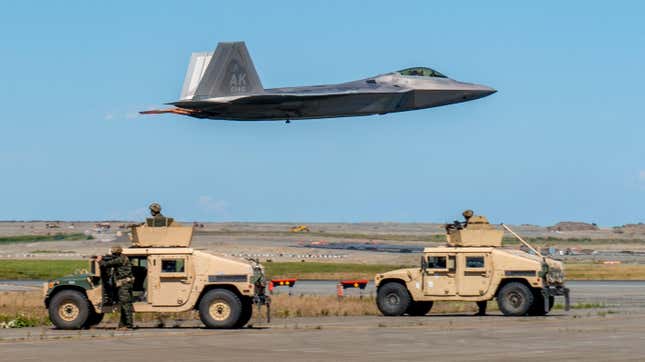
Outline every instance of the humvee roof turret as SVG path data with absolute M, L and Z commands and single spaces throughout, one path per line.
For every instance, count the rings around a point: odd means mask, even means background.
M 244 326 L 252 317 L 253 304 L 269 306 L 270 299 L 265 293 L 266 284 L 263 267 L 256 261 L 219 256 L 191 249 L 193 228 L 173 222 L 161 227 L 144 225 L 133 227 L 131 237 L 132 245 L 121 252 L 130 259 L 134 276 L 133 295 L 135 300 L 133 304 L 135 312 L 180 312 L 198 310 L 201 321 L 209 328 L 236 328 Z M 109 272 L 102 269 L 94 256 L 89 262 L 89 272 L 73 275 L 50 281 L 44 285 L 44 302 L 49 311 L 50 319 L 56 327 L 63 329 L 76 329 L 90 327 L 99 323 L 105 313 L 115 309 L 114 281 Z
M 544 257 L 536 250 L 504 225 L 501 225 L 519 239 L 532 253 L 502 247 L 503 231 L 492 226 L 485 217 L 474 215 L 471 210 L 463 213 L 467 220 L 446 225 L 447 246 L 424 248 L 420 268 L 402 269 L 376 275 L 375 282 L 377 289 L 377 304 L 380 311 L 386 316 L 411 315 L 425 315 L 430 311 L 435 301 L 464 301 L 481 302 L 496 299 L 503 315 L 546 315 L 554 305 L 554 296 L 564 296 L 567 310 L 569 303 L 569 291 L 564 285 L 564 270 L 562 262 Z
M 484 246 L 499 247 L 502 243 L 503 231 L 493 228 L 488 221 L 486 217 L 476 215 L 469 218 L 467 222 L 462 228 L 456 227 L 451 227 L 447 228 L 447 245 L 451 246 L 460 247 Z
M 193 226 L 182 226 L 174 223 L 166 227 L 154 227 L 143 225 L 132 228 L 131 239 L 133 247 L 189 247 L 192 239 L 193 230 Z

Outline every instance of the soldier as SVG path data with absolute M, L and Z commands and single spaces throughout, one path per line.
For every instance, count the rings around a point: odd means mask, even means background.
M 114 268 L 115 274 L 116 284 L 118 295 L 118 301 L 120 305 L 120 320 L 118 329 L 134 329 L 133 318 L 133 309 L 132 302 L 133 298 L 132 291 L 134 279 L 132 268 L 129 258 L 122 254 L 123 249 L 119 246 L 116 246 L 111 249 L 112 258 L 108 260 L 103 260 L 103 257 L 99 256 L 98 261 L 103 268 Z
M 478 316 L 482 316 L 486 315 L 487 301 L 479 301 L 477 302 L 476 303 L 478 308 L 478 312 L 474 315 Z
M 465 226 L 466 228 L 470 219 L 474 214 L 473 210 L 467 209 L 469 210 L 465 210 L 462 214 L 465 219 Z
M 148 225 L 152 227 L 162 227 L 169 226 L 173 221 L 173 219 L 165 217 L 161 212 L 161 206 L 157 203 L 152 203 L 149 207 L 152 218 L 148 218 Z
M 463 212 L 462 215 L 466 221 L 462 222 L 455 220 L 452 224 L 448 224 L 444 225 L 446 232 L 449 233 L 452 231 L 457 230 L 462 230 L 467 227 L 470 220 L 473 217 L 474 213 L 472 210 L 468 209 Z

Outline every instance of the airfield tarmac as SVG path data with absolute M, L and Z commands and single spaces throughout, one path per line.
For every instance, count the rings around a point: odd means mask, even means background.
M 641 310 L 627 313 L 607 314 L 586 310 L 566 314 L 560 312 L 548 317 L 534 317 L 510 318 L 499 316 L 476 317 L 459 315 L 390 318 L 386 317 L 342 317 L 308 318 L 274 321 L 270 328 L 258 327 L 238 330 L 216 331 L 197 328 L 173 328 L 165 329 L 143 328 L 130 332 L 117 332 L 107 329 L 97 329 L 79 332 L 47 331 L 48 335 L 57 334 L 59 338 L 41 337 L 39 330 L 33 330 L 27 340 L 0 343 L 3 357 L 13 361 L 41 361 L 44 355 L 50 360 L 71 361 L 157 360 L 170 361 L 254 360 L 283 361 L 288 360 L 309 361 L 350 360 L 354 361 L 399 360 L 463 360 L 478 361 L 501 360 L 566 360 L 570 361 L 607 360 L 641 361 L 645 355 L 645 313 Z
M 453 314 L 433 314 L 423 317 L 330 317 L 274 319 L 269 326 L 264 321 L 252 320 L 254 327 L 237 330 L 208 330 L 201 328 L 198 321 L 185 321 L 172 328 L 155 328 L 149 325 L 130 332 L 118 332 L 103 324 L 94 329 L 79 331 L 60 331 L 49 328 L 0 329 L 0 360 L 23 361 L 40 361 L 45 354 L 52 360 L 70 361 L 156 360 L 171 361 L 254 360 L 366 360 L 513 360 L 642 360 L 645 356 L 645 281 L 597 282 L 571 282 L 573 304 L 590 303 L 600 307 L 590 309 L 556 310 L 546 317 L 504 317 L 493 311 L 487 317 Z M 308 281 L 304 286 L 313 291 L 321 286 Z

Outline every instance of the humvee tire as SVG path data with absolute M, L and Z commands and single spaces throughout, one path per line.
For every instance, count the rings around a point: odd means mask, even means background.
M 253 310 L 253 303 L 251 299 L 249 298 L 243 298 L 242 303 L 242 311 L 239 319 L 235 326 L 235 328 L 242 328 L 248 323 L 252 316 Z
M 93 311 L 91 311 L 89 316 L 85 324 L 85 328 L 90 328 L 97 325 L 103 320 L 104 314 L 102 313 L 97 313 Z
M 207 292 L 202 298 L 199 304 L 199 312 L 200 318 L 207 328 L 236 328 L 239 321 L 242 316 L 242 311 L 243 307 L 239 297 L 234 293 L 225 289 L 214 289 Z
M 402 316 L 408 309 L 412 301 L 407 288 L 402 284 L 395 282 L 389 282 L 378 289 L 377 301 L 377 305 L 382 314 L 386 316 Z
M 543 316 L 550 312 L 554 305 L 554 296 L 549 296 L 549 300 L 548 311 L 544 311 L 544 297 L 539 291 L 534 294 L 534 302 L 531 308 L 529 309 L 528 314 L 532 316 Z
M 505 316 L 519 316 L 526 315 L 534 304 L 534 296 L 530 289 L 525 284 L 518 282 L 510 282 L 502 287 L 498 292 L 497 299 L 500 310 Z
M 430 301 L 419 301 L 417 302 L 412 302 L 408 308 L 409 309 L 405 312 L 409 315 L 412 316 L 423 316 L 429 313 L 432 308 L 434 302 Z
M 56 294 L 52 299 L 49 305 L 49 317 L 53 324 L 59 329 L 81 329 L 86 323 L 90 314 L 90 304 L 86 296 L 81 292 L 74 290 L 63 290 Z

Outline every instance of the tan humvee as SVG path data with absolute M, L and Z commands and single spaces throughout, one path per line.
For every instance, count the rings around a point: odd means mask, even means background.
M 193 228 L 172 223 L 166 227 L 152 227 L 145 225 L 133 227 L 131 247 L 124 248 L 123 253 L 131 260 L 134 279 L 133 293 L 134 299 L 133 306 L 135 312 L 181 312 L 197 310 L 203 323 L 209 328 L 236 328 L 244 326 L 252 317 L 253 304 L 269 306 L 269 298 L 265 294 L 265 280 L 263 267 L 255 261 L 221 257 L 190 248 Z M 45 304 L 54 325 L 62 329 L 76 329 L 89 327 L 100 323 L 104 313 L 112 311 L 115 307 L 112 301 L 117 300 L 113 294 L 115 288 L 103 288 L 114 281 L 100 268 L 95 256 L 89 262 L 89 272 L 65 277 L 50 281 L 44 285 Z
M 483 302 L 496 298 L 500 309 L 504 315 L 516 316 L 521 315 L 546 315 L 554 305 L 554 296 L 565 296 L 565 310 L 569 308 L 569 290 L 564 287 L 564 275 L 562 262 L 545 257 L 504 225 L 501 225 L 518 238 L 530 252 L 502 247 L 503 230 L 499 230 L 490 225 L 486 218 L 465 212 L 467 221 L 463 223 L 457 221 L 446 226 L 448 242 L 446 246 L 425 248 L 423 254 L 420 268 L 402 269 L 376 275 L 375 282 L 377 289 L 377 304 L 380 311 L 386 316 L 415 315 L 426 315 L 435 301 L 462 301 Z

